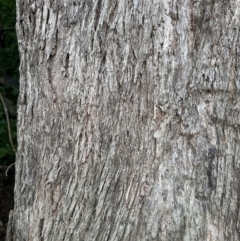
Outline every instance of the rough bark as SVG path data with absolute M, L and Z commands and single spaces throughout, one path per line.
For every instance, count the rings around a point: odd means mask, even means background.
M 15 207 L 11 221 L 11 240 L 35 240 L 54 241 L 58 240 L 103 241 L 150 241 L 154 240 L 169 241 L 187 241 L 240 240 L 240 181 L 239 141 L 240 95 L 239 22 L 240 0 L 205 0 L 201 1 L 183 0 L 170 0 L 137 1 L 117 0 L 35 1 L 17 0 L 17 29 L 21 62 L 20 93 L 18 111 L 18 140 L 19 144 L 16 165 Z

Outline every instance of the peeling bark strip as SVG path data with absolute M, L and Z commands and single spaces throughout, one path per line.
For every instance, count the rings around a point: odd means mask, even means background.
M 21 79 L 18 112 L 18 141 L 19 145 L 16 166 L 15 208 L 12 225 L 13 241 L 45 240 L 117 241 L 176 240 L 206 241 L 240 240 L 240 160 L 239 130 L 240 118 L 240 73 L 239 21 L 240 2 L 231 0 L 177 1 L 156 0 L 150 1 L 102 0 L 51 1 L 47 0 L 30 1 L 18 0 L 17 5 L 17 29 L 21 62 Z

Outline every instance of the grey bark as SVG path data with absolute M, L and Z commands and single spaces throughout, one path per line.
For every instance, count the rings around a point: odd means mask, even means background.
M 240 0 L 219 0 L 187 1 L 175 0 L 132 1 L 120 0 L 33 1 L 17 0 L 17 29 L 21 64 L 20 93 L 18 105 L 18 151 L 16 165 L 15 206 L 11 224 L 11 240 L 17 241 L 34 240 L 54 241 L 58 240 L 103 241 L 176 241 L 187 241 L 240 240 L 240 165 L 239 128 L 240 120 L 239 30 Z

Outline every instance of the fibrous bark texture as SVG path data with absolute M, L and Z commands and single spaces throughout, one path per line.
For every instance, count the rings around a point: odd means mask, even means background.
M 18 139 L 19 143 L 16 167 L 15 209 L 11 217 L 11 233 L 9 240 L 20 241 L 42 240 L 47 241 L 65 240 L 98 241 L 209 241 L 240 241 L 240 140 L 240 83 L 239 34 L 240 0 L 204 0 L 200 1 L 186 0 L 93 0 L 37 0 L 17 0 L 17 27 L 21 65 L 20 93 L 18 111 Z

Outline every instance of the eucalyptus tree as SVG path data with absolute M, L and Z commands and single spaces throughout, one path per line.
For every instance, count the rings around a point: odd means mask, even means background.
M 240 2 L 231 0 L 182 1 L 178 0 L 129 1 L 123 0 L 103 1 L 99 0 L 51 1 L 46 0 L 32 1 L 18 0 L 17 5 L 17 34 L 21 61 L 20 72 L 20 94 L 18 102 L 18 151 L 16 165 L 15 207 L 10 216 L 7 240 L 65 240 L 98 241 L 195 240 L 199 241 L 214 240 L 240 240 L 239 205 L 240 201 L 239 120 L 240 103 L 239 46 L 239 18 Z

